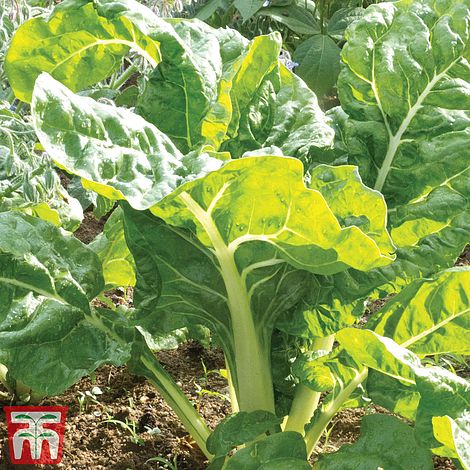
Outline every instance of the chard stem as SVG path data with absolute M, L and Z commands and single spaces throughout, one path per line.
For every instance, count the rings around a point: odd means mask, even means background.
M 227 359 L 225 360 L 226 364 L 226 368 L 228 384 L 232 413 L 235 413 L 239 411 L 239 408 L 237 396 L 233 381 L 232 375 Z
M 364 381 L 367 376 L 368 369 L 364 368 L 361 372 L 358 372 L 356 378 L 351 381 L 329 404 L 325 406 L 316 419 L 314 425 L 306 431 L 305 439 L 308 456 L 310 457 L 324 431 L 330 422 L 342 405 L 349 397 L 352 392 Z
M 131 330 L 124 321 L 124 328 L 120 328 L 119 317 L 113 318 L 114 322 L 108 323 L 109 318 L 104 318 L 93 310 L 86 316 L 88 321 L 111 337 L 119 344 L 126 347 L 131 341 L 133 345 L 133 352 L 132 357 L 128 365 L 132 373 L 146 377 L 162 396 L 166 402 L 170 406 L 207 458 L 211 460 L 214 456 L 207 450 L 206 442 L 211 432 L 204 420 L 171 376 L 163 367 L 148 346 L 143 336 L 138 332 L 136 336 L 131 336 Z
M 163 397 L 166 402 L 172 409 L 181 421 L 188 432 L 198 445 L 206 457 L 210 460 L 214 457 L 207 449 L 206 442 L 211 432 L 202 417 L 194 407 L 184 393 L 176 384 L 171 376 L 167 373 L 151 351 L 150 354 L 142 354 L 139 359 L 145 369 L 141 369 L 141 372 L 158 391 Z
M 297 384 L 294 398 L 288 418 L 285 425 L 284 431 L 296 431 L 303 435 L 305 434 L 305 427 L 310 421 L 318 406 L 321 394 L 321 392 L 317 392 L 302 384 Z M 334 334 L 326 337 L 316 339 L 313 344 L 311 349 L 316 351 L 323 350 L 330 352 L 333 346 L 335 337 Z
M 232 371 L 240 411 L 264 410 L 274 413 L 275 409 L 270 357 L 270 348 L 262 334 L 256 328 L 251 307 L 251 298 L 246 285 L 239 271 L 235 261 L 235 248 L 228 246 L 223 239 L 211 216 L 210 209 L 206 211 L 186 192 L 182 192 L 179 197 L 202 225 L 213 246 L 214 252 L 220 265 L 220 269 L 227 293 L 227 301 L 231 316 L 235 367 Z
M 133 64 L 131 64 L 122 74 L 119 78 L 118 78 L 111 84 L 111 88 L 115 90 L 119 90 L 119 88 L 125 84 L 138 69 L 137 65 Z

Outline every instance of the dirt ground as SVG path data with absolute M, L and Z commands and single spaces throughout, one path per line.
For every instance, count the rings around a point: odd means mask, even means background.
M 166 469 L 163 463 L 148 460 L 157 456 L 176 464 L 175 470 L 204 470 L 206 462 L 204 456 L 185 431 L 178 419 L 155 390 L 142 378 L 128 374 L 125 367 L 103 366 L 90 378 L 85 378 L 60 397 L 45 400 L 42 404 L 53 405 L 65 405 L 69 407 L 62 464 L 55 466 L 15 466 L 8 463 L 6 427 L 4 414 L 0 413 L 0 441 L 3 456 L 0 465 L 1 470 L 20 469 L 29 470 L 33 468 L 48 469 L 60 468 L 67 469 L 100 470 L 105 469 L 122 470 Z M 217 371 L 225 366 L 221 350 L 207 350 L 194 343 L 187 343 L 177 350 L 158 353 L 158 357 L 164 366 L 181 385 L 186 394 L 195 404 L 211 427 L 215 426 L 218 420 L 230 412 L 229 403 L 224 397 L 228 395 L 227 382 Z M 335 420 L 327 444 L 321 443 L 322 451 L 333 452 L 343 444 L 353 442 L 359 435 L 360 421 L 366 410 L 345 410 Z M 455 469 L 452 463 L 444 459 L 435 459 L 435 470 Z M 111 418 L 129 424 L 129 429 L 125 429 L 119 424 L 105 422 Z M 85 394 L 95 392 L 94 398 Z M 98 387 L 102 394 L 97 395 Z M 79 403 L 84 394 L 85 400 Z M 376 412 L 373 408 L 367 412 Z

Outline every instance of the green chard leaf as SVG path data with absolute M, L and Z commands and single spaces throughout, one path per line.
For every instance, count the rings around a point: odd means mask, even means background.
M 229 93 L 237 67 L 223 69 L 222 47 L 230 47 L 241 52 L 245 46 L 246 40 L 234 33 L 227 44 L 219 44 L 219 37 L 212 28 L 199 21 L 185 21 L 167 25 L 166 29 L 157 30 L 151 33 L 161 42 L 162 61 L 149 77 L 144 92 L 139 98 L 137 104 L 137 112 L 168 135 L 181 151 L 185 152 L 204 145 L 210 145 L 217 150 L 225 137 L 231 116 L 232 108 Z M 221 36 L 224 41 L 228 38 Z
M 465 470 L 470 468 L 470 451 L 468 443 L 470 442 L 470 417 L 467 412 L 460 418 L 453 419 L 448 416 L 432 417 L 434 435 L 437 440 L 444 445 L 444 449 L 433 449 L 434 453 L 438 454 L 448 455 L 459 460 Z
M 419 0 L 414 2 L 398 2 L 373 5 L 366 10 L 363 18 L 353 23 L 346 33 L 347 42 L 342 52 L 343 65 L 338 82 L 339 98 L 347 117 L 341 124 L 342 149 L 350 163 L 358 165 L 365 183 L 382 192 L 389 208 L 389 227 L 394 243 L 398 248 L 396 265 L 370 274 L 378 278 L 388 278 L 392 288 L 451 266 L 470 238 L 469 192 L 470 176 L 468 161 L 470 156 L 468 144 L 470 119 L 469 86 L 469 36 L 470 6 L 467 1 L 441 2 Z
M 467 333 L 470 320 L 470 313 L 468 309 L 470 269 L 465 266 L 444 271 L 430 279 L 416 280 L 394 297 L 373 317 L 369 321 L 366 326 L 381 335 L 386 336 L 417 354 L 421 356 L 449 353 L 468 354 L 470 346 Z M 419 398 L 418 391 L 414 385 L 400 382 L 375 371 L 370 371 L 367 382 L 367 390 L 373 401 L 409 419 L 415 419 Z
M 237 446 L 251 442 L 263 434 L 277 427 L 281 424 L 282 420 L 271 413 L 264 411 L 255 411 L 250 413 L 244 412 L 240 412 L 230 415 L 219 423 L 207 441 L 207 447 L 210 452 L 216 456 L 225 455 Z
M 223 468 L 227 470 L 282 470 L 286 469 L 297 470 L 308 470 L 312 467 L 307 463 L 307 455 L 304 441 L 301 435 L 295 432 L 284 432 L 271 435 L 260 441 L 256 441 L 235 453 L 235 455 L 227 460 Z
M 412 2 L 400 1 L 372 5 L 346 31 L 346 43 L 342 52 L 343 64 L 337 86 L 342 108 L 329 113 L 330 123 L 336 130 L 335 150 L 316 157 L 318 162 L 350 163 L 356 165 L 365 184 L 382 192 L 388 207 L 388 227 L 397 250 L 395 263 L 364 272 L 351 269 L 337 275 L 320 279 L 291 324 L 302 324 L 302 317 L 313 311 L 321 311 L 326 320 L 333 323 L 338 309 L 340 318 L 349 318 L 349 324 L 364 310 L 363 302 L 368 296 L 379 297 L 398 291 L 414 280 L 431 276 L 444 269 L 452 267 L 470 238 L 469 184 L 470 180 L 468 135 L 470 127 L 468 74 L 470 6 L 467 1 L 449 2 L 435 2 L 431 0 L 420 0 Z M 319 327 L 315 324 L 313 334 L 319 334 Z M 331 328 L 323 330 L 323 335 L 330 334 Z M 454 44 L 451 50 L 444 44 Z
M 229 151 L 233 158 L 239 158 L 246 152 L 257 150 L 261 147 L 277 146 L 287 155 L 306 159 L 332 144 L 334 132 L 326 123 L 313 92 L 295 75 L 284 67 L 278 60 L 281 44 L 280 36 L 276 33 L 257 37 L 250 43 L 234 30 L 215 30 L 198 21 L 176 20 L 165 29 L 158 25 L 150 34 L 159 41 L 162 52 L 162 61 L 150 76 L 144 91 L 137 104 L 137 110 L 147 120 L 169 135 L 182 152 L 210 144 L 215 150 Z M 126 11 L 128 18 L 133 13 Z
M 437 454 L 455 458 L 455 450 L 446 446 L 441 446 L 435 436 L 435 418 L 444 416 L 457 421 L 460 428 L 468 433 L 470 422 L 469 406 L 470 400 L 470 381 L 460 377 L 444 369 L 437 367 L 429 367 L 416 371 L 416 382 L 421 398 L 416 417 L 416 433 L 418 441 L 424 446 L 429 447 Z
M 389 337 L 399 344 L 421 356 L 448 353 L 462 354 L 466 355 L 470 354 L 470 338 L 466 333 L 470 327 L 470 267 L 458 267 L 441 272 L 433 278 L 420 280 L 413 282 L 392 299 L 367 323 L 366 327 L 373 330 L 378 334 Z
M 375 470 L 379 468 L 403 470 L 433 470 L 433 465 L 430 451 L 419 446 L 414 436 L 413 429 L 406 424 L 391 416 L 375 414 L 363 417 L 361 424 L 361 434 L 358 440 L 353 444 L 343 445 L 339 451 L 321 456 L 313 468 L 317 470 Z
M 451 448 L 440 445 L 434 436 L 433 417 L 447 416 L 452 419 L 468 420 L 468 406 L 470 402 L 470 382 L 440 367 L 426 367 L 422 365 L 417 355 L 399 345 L 389 338 L 383 337 L 369 330 L 350 328 L 343 330 L 337 334 L 337 338 L 341 345 L 355 360 L 364 365 L 401 382 L 419 393 L 420 399 L 416 414 L 416 438 L 421 445 L 436 451 L 440 455 L 455 457 L 455 451 Z
M 394 248 L 385 229 L 386 206 L 382 196 L 378 192 L 366 187 L 363 183 L 356 167 L 348 166 L 331 167 L 326 165 L 320 165 L 311 170 L 309 187 L 319 191 L 327 201 L 342 227 L 357 226 L 363 231 L 374 236 L 377 243 L 382 251 L 392 253 Z M 292 334 L 310 337 L 320 337 L 327 336 L 341 329 L 354 323 L 363 313 L 363 303 L 360 295 L 356 296 L 357 289 L 367 289 L 367 286 L 347 283 L 344 287 L 338 282 L 352 277 L 349 270 L 334 276 L 324 276 L 312 278 L 310 288 L 299 304 L 291 311 L 284 314 L 279 320 L 276 326 L 281 329 Z M 365 213 L 364 206 L 372 209 Z
M 29 293 L 13 302 L 6 317 L 0 323 L 0 362 L 8 367 L 10 375 L 25 384 L 37 393 L 45 395 L 58 395 L 82 378 L 103 364 L 110 363 L 121 365 L 127 361 L 130 355 L 131 344 L 123 346 L 87 321 L 82 311 L 76 308 L 58 301 Z M 4 286 L 0 280 L 0 290 Z
M 168 137 L 139 116 L 126 109 L 100 103 L 89 98 L 76 95 L 47 74 L 42 74 L 36 82 L 32 105 L 32 111 L 36 132 L 43 146 L 57 165 L 70 173 L 80 176 L 84 187 L 112 200 L 126 199 L 136 209 L 145 209 L 153 205 L 183 182 L 185 178 L 191 179 L 208 170 L 217 168 L 221 164 L 220 160 L 208 156 L 202 157 L 183 156 L 176 148 Z
M 122 17 L 109 20 L 97 14 L 92 1 L 75 3 L 67 2 L 56 7 L 47 19 L 40 17 L 30 19 L 18 28 L 13 38 L 6 57 L 5 66 L 9 81 L 17 97 L 23 101 L 30 102 L 35 80 L 43 72 L 47 72 L 74 91 L 78 91 L 107 78 L 120 67 L 122 60 L 130 50 L 136 51 L 144 57 L 154 66 L 159 62 L 160 58 L 158 43 L 138 30 L 132 22 Z
M 25 289 L 34 291 L 39 294 L 77 307 L 89 312 L 89 302 L 101 291 L 104 286 L 99 260 L 91 250 L 85 249 L 80 241 L 72 237 L 64 237 L 56 227 L 37 218 L 23 215 L 17 211 L 0 213 L 0 264 L 2 271 L 0 277 L 1 291 L 21 292 Z
M 104 287 L 100 263 L 94 252 L 75 238 L 63 234 L 54 226 L 37 218 L 14 212 L 7 212 L 0 215 L 0 363 L 5 364 L 11 375 L 39 393 L 51 395 L 60 393 L 84 376 L 104 363 L 123 364 L 129 357 L 131 344 L 117 342 L 89 321 L 95 314 L 89 303 Z

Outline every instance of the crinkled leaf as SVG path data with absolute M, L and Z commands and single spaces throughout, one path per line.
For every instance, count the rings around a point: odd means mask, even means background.
M 5 289 L 17 292 L 26 289 L 88 311 L 89 303 L 104 287 L 100 263 L 96 255 L 75 238 L 63 236 L 56 227 L 37 218 L 24 215 L 17 212 L 0 213 L 0 278 L 1 292 Z
M 323 154 L 326 148 L 331 146 L 334 133 L 331 127 L 327 124 L 325 116 L 319 107 L 316 96 L 300 78 L 281 65 L 279 69 L 280 87 L 274 99 L 270 93 L 266 94 L 270 104 L 270 110 L 266 112 L 266 119 L 272 120 L 272 127 L 266 140 L 262 146 L 276 146 L 282 149 L 285 155 L 296 157 L 306 162 Z M 264 97 L 260 97 L 261 103 L 253 102 L 253 110 L 262 109 Z M 245 150 L 251 150 L 255 143 Z M 253 119 L 259 117 L 255 112 Z M 256 67 L 256 61 L 252 66 Z M 269 125 L 267 122 L 262 125 Z
M 192 178 L 208 169 L 218 168 L 221 161 L 210 157 L 202 158 L 189 156 L 184 158 L 168 137 L 142 118 L 128 110 L 100 103 L 89 98 L 76 95 L 48 75 L 43 73 L 37 80 L 34 92 L 32 110 L 36 132 L 43 146 L 58 166 L 65 169 L 70 173 L 81 176 L 84 187 L 113 200 L 127 199 L 132 206 L 138 209 L 148 208 L 174 189 L 187 177 Z
M 419 355 L 430 355 L 446 353 L 470 354 L 470 339 L 467 333 L 470 327 L 470 267 L 460 267 L 441 272 L 432 279 L 425 279 L 416 281 L 407 287 L 391 300 L 368 322 L 367 327 L 379 334 L 390 338 Z
M 391 245 L 383 223 L 381 232 L 369 232 L 356 225 L 342 226 L 335 213 L 335 207 L 328 206 L 328 200 L 319 191 L 306 188 L 302 180 L 303 171 L 302 164 L 294 158 L 269 157 L 252 157 L 227 163 L 223 168 L 199 180 L 183 185 L 151 209 L 152 213 L 170 224 L 193 230 L 203 244 L 216 250 L 225 248 L 233 255 L 237 249 L 247 242 L 258 242 L 265 243 L 277 251 L 276 258 L 300 269 L 326 274 L 342 270 L 349 266 L 366 270 L 375 265 L 386 265 L 394 258 L 390 253 Z M 270 179 L 270 186 L 261 186 L 259 181 L 265 181 L 265 177 Z M 314 225 L 310 222 L 314 210 L 317 214 Z M 330 167 L 331 174 L 343 169 Z M 349 197 L 358 197 L 354 191 Z M 382 200 L 377 193 L 374 197 Z M 367 199 L 367 190 L 363 188 L 365 194 Z M 368 211 L 367 202 L 364 209 Z
M 232 85 L 232 79 L 235 72 L 230 70 L 224 74 L 218 38 L 210 27 L 199 21 L 187 21 L 152 30 L 152 36 L 160 40 L 163 60 L 149 77 L 143 93 L 137 102 L 137 111 L 145 118 L 157 126 L 162 132 L 166 133 L 184 153 L 197 146 L 208 144 L 218 148 L 225 135 L 231 113 L 230 99 L 226 96 Z
M 307 158 L 309 154 L 331 145 L 333 134 L 332 129 L 326 124 L 314 94 L 301 80 L 279 63 L 280 37 L 276 34 L 261 36 L 249 42 L 232 30 L 215 30 L 196 21 L 178 21 L 164 29 L 160 25 L 151 33 L 161 44 L 163 60 L 149 78 L 137 108 L 140 114 L 170 136 L 177 146 L 184 152 L 202 145 L 211 145 L 216 150 L 230 151 L 233 158 L 239 158 L 243 153 L 274 145 L 280 147 L 286 155 Z M 210 53 L 205 52 L 210 47 Z
M 363 184 L 356 167 L 350 166 L 331 167 L 324 165 L 320 165 L 311 170 L 309 187 L 320 191 L 344 229 L 352 224 L 365 232 L 374 235 L 377 245 L 385 252 L 393 253 L 394 248 L 385 229 L 385 220 L 386 206 L 382 196 L 376 191 L 369 189 Z M 359 301 L 351 302 L 356 297 L 353 289 L 362 288 L 356 285 L 348 291 L 345 286 L 335 285 L 338 281 L 351 276 L 347 270 L 345 275 L 315 277 L 311 281 L 311 286 L 308 292 L 294 310 L 285 313 L 276 324 L 278 328 L 295 335 L 320 337 L 329 335 L 341 329 L 354 323 L 363 312 L 363 303 Z M 372 209 L 365 213 L 364 207 Z
M 430 448 L 439 448 L 440 454 L 452 457 L 451 453 L 443 454 L 446 450 L 439 446 L 433 435 L 433 429 L 432 418 L 438 416 L 460 417 L 468 408 L 470 401 L 470 382 L 440 367 L 425 367 L 414 353 L 400 346 L 389 338 L 380 336 L 371 331 L 351 328 L 340 331 L 337 335 L 338 341 L 353 358 L 360 363 L 398 380 L 411 388 L 415 385 L 420 397 L 416 418 L 416 438 L 424 446 Z
M 321 307 L 326 311 L 331 307 L 336 311 L 339 306 L 348 315 L 360 309 L 362 301 L 370 295 L 379 296 L 398 291 L 414 280 L 429 276 L 452 266 L 470 238 L 468 147 L 469 112 L 468 99 L 468 35 L 469 7 L 466 2 L 434 2 L 430 0 L 420 0 L 413 2 L 392 2 L 369 6 L 364 15 L 346 31 L 347 42 L 342 53 L 344 65 L 338 81 L 339 97 L 343 108 L 329 114 L 336 132 L 335 153 L 324 153 L 317 161 L 356 164 L 365 183 L 382 191 L 389 208 L 388 226 L 397 249 L 397 260 L 388 266 L 363 273 L 353 270 L 319 280 L 319 286 L 307 301 L 306 311 Z M 450 49 L 442 45 L 451 43 L 456 45 Z
M 12 40 L 6 59 L 5 66 L 10 83 L 17 97 L 23 101 L 30 102 L 35 80 L 43 72 L 47 72 L 73 90 L 78 91 L 109 77 L 120 65 L 123 58 L 131 50 L 137 51 L 155 66 L 160 59 L 158 43 L 142 33 L 127 19 L 122 17 L 109 20 L 97 14 L 92 2 L 81 2 L 77 5 L 69 4 L 57 7 L 47 19 L 40 17 L 30 19 L 18 28 Z
M 399 248 L 397 265 L 375 273 L 379 279 L 405 283 L 414 278 L 434 273 L 439 269 L 450 267 L 468 240 L 469 215 L 468 202 L 470 172 L 468 168 L 469 148 L 467 144 L 470 120 L 468 96 L 469 52 L 469 33 L 470 7 L 467 2 L 434 2 L 430 0 L 421 0 L 413 2 L 384 3 L 370 6 L 362 19 L 355 22 L 346 32 L 347 43 L 341 52 L 344 65 L 337 85 L 342 106 L 348 117 L 343 123 L 341 132 L 342 146 L 350 163 L 357 164 L 365 183 L 383 192 L 389 208 L 389 225 L 394 242 Z
M 242 444 L 249 443 L 263 434 L 277 427 L 281 424 L 282 420 L 271 413 L 264 411 L 255 411 L 250 413 L 244 412 L 238 412 L 227 417 L 219 423 L 207 440 L 207 447 L 210 452 L 217 456 L 226 454 L 234 448 Z
M 104 363 L 122 364 L 128 359 L 131 345 L 121 345 L 87 321 L 82 311 L 68 305 L 43 297 L 36 297 L 29 294 L 12 304 L 7 315 L 0 324 L 0 362 L 7 366 L 12 377 L 19 380 L 38 393 L 48 395 L 55 395 L 59 394 Z
M 376 470 L 380 468 L 385 469 L 410 470 L 433 470 L 433 465 L 430 451 L 419 446 L 414 437 L 412 428 L 394 417 L 385 415 L 376 414 L 363 417 L 361 424 L 361 434 L 358 440 L 353 444 L 347 444 L 342 446 L 339 451 L 321 456 L 319 461 L 314 466 L 314 470 Z
M 252 344 L 260 344 L 260 353 L 268 356 L 273 324 L 280 312 L 295 305 L 305 292 L 311 275 L 307 271 L 320 273 L 344 269 L 355 262 L 363 269 L 390 261 L 390 254 L 380 250 L 382 233 L 368 234 L 356 226 L 342 227 L 320 192 L 306 188 L 303 182 L 303 167 L 299 160 L 282 157 L 265 156 L 245 158 L 229 162 L 221 169 L 199 180 L 185 184 L 150 210 L 155 216 L 125 209 L 126 238 L 137 265 L 136 305 L 145 315 L 139 319 L 150 331 L 180 327 L 187 323 L 202 323 L 210 328 L 224 347 L 232 371 L 239 373 L 232 362 L 236 338 L 246 338 L 245 322 L 253 322 L 260 337 L 252 339 Z M 159 302 L 154 301 L 161 291 Z

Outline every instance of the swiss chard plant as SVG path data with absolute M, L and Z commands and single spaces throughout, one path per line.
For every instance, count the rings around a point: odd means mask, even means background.
M 84 187 L 119 204 L 100 239 L 89 248 L 45 221 L 14 211 L 0 213 L 0 359 L 14 377 L 43 394 L 57 394 L 105 362 L 130 365 L 131 370 L 148 378 L 165 398 L 210 461 L 210 469 L 305 469 L 312 453 L 321 454 L 320 439 L 336 414 L 344 408 L 378 404 L 407 420 L 379 415 L 365 416 L 358 442 L 315 460 L 317 469 L 379 468 L 432 469 L 432 453 L 452 458 L 468 469 L 470 383 L 443 368 L 429 364 L 429 359 L 450 353 L 468 355 L 470 269 L 451 267 L 470 238 L 468 147 L 468 44 L 470 7 L 467 1 L 434 2 L 426 0 L 373 5 L 347 30 L 338 88 L 342 105 L 325 117 L 308 87 L 279 62 L 280 38 L 275 33 L 248 41 L 233 30 L 216 30 L 198 21 L 161 20 L 139 4 L 124 0 L 65 0 L 48 16 L 30 20 L 16 33 L 7 56 L 7 70 L 15 95 L 31 102 L 34 130 L 43 148 L 58 167 L 81 178 Z M 146 341 L 195 324 L 207 327 L 225 354 L 233 414 L 222 421 L 213 432 L 154 356 Z M 132 110 L 93 100 L 84 90 L 114 73 L 131 49 L 141 55 L 154 70 L 142 74 Z M 134 284 L 134 310 L 100 308 L 95 300 L 108 285 Z M 384 305 L 358 329 L 367 298 L 384 298 Z M 279 339 L 292 351 L 287 361 L 277 349 Z

